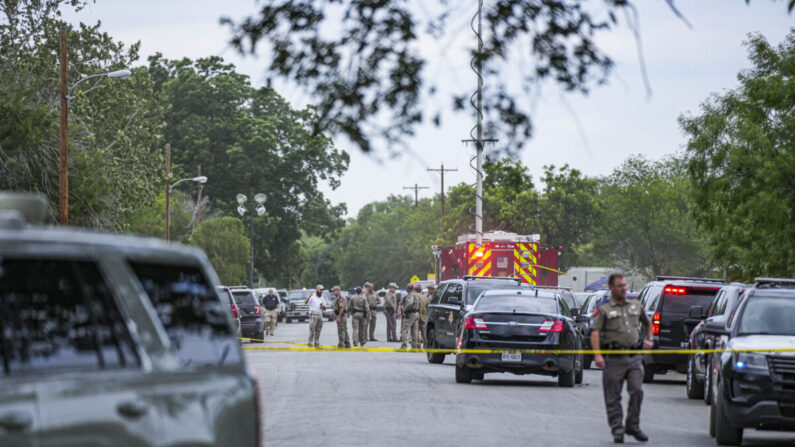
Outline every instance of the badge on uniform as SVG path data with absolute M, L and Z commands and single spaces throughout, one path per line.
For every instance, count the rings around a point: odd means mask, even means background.
M 618 313 L 617 310 L 610 310 L 608 314 L 608 318 L 615 317 L 619 314 Z

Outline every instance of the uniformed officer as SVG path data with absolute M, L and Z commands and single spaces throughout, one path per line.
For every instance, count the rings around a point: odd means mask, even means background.
M 369 334 L 369 341 L 378 341 L 374 336 L 377 318 L 377 305 L 380 304 L 380 299 L 374 291 L 374 285 L 367 281 L 364 286 L 364 294 L 367 300 L 370 312 L 370 316 L 365 323 L 365 333 Z
M 430 284 L 427 288 L 427 294 L 423 294 L 422 306 L 419 313 L 419 336 L 422 343 L 425 348 L 427 348 L 426 344 L 425 335 L 425 330 L 427 311 L 428 306 L 431 298 L 435 291 L 435 286 Z
M 364 346 L 366 342 L 365 322 L 370 318 L 370 310 L 366 299 L 362 294 L 362 288 L 358 286 L 355 290 L 356 294 L 349 302 L 352 316 L 353 342 L 353 346 Z
M 333 307 L 338 333 L 338 348 L 350 348 L 351 346 L 349 335 L 347 331 L 347 321 L 348 315 L 346 299 L 341 294 L 341 290 L 339 286 L 334 286 L 332 289 L 333 300 L 334 302 Z
M 396 291 L 398 286 L 394 282 L 389 284 L 389 289 L 384 299 L 384 312 L 386 319 L 387 326 L 386 330 L 387 340 L 389 342 L 398 342 L 396 332 L 396 322 L 397 300 Z
M 642 341 L 642 349 L 651 349 L 653 345 L 653 338 L 652 326 L 643 308 L 637 300 L 627 300 L 627 286 L 624 277 L 619 274 L 612 274 L 607 281 L 610 291 L 610 299 L 599 307 L 591 328 L 591 341 L 593 349 L 597 351 L 594 355 L 595 365 L 603 368 L 603 390 L 608 421 L 616 443 L 623 443 L 625 434 L 635 437 L 638 441 L 645 442 L 650 438 L 640 430 L 639 419 L 643 396 L 642 385 L 644 370 L 641 355 L 631 354 L 599 354 L 599 349 L 620 350 L 634 349 L 638 347 L 640 335 L 638 328 L 641 323 L 647 338 Z M 626 422 L 622 422 L 623 416 L 621 401 L 622 387 L 626 380 L 629 395 Z
M 417 293 L 420 300 L 420 308 L 418 312 L 418 342 L 423 345 L 425 344 L 424 335 L 424 330 L 426 319 L 427 312 L 427 308 L 429 301 L 428 296 L 422 292 L 422 288 L 419 284 L 415 284 L 415 292 Z
M 406 349 L 410 335 L 411 344 L 413 349 L 419 349 L 418 328 L 418 314 L 420 307 L 420 299 L 418 295 L 414 290 L 414 286 L 410 285 L 407 288 L 408 295 L 402 299 L 402 305 L 400 310 L 402 321 L 401 334 L 402 332 L 401 343 L 401 349 Z

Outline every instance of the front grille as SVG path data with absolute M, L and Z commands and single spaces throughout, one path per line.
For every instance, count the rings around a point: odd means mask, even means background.
M 768 362 L 773 373 L 779 376 L 784 380 L 789 381 L 795 381 L 795 357 L 772 356 L 768 356 Z

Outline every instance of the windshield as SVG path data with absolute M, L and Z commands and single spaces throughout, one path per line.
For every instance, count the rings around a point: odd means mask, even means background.
M 688 314 L 692 306 L 702 306 L 706 309 L 710 305 L 718 290 L 706 289 L 702 290 L 685 288 L 686 294 L 673 294 L 666 292 L 663 299 L 662 310 L 663 313 L 673 313 Z
M 466 299 L 466 304 L 473 304 L 477 298 L 483 292 L 487 290 L 497 290 L 519 288 L 519 282 L 509 281 L 488 281 L 490 282 L 476 283 L 478 284 L 470 283 L 467 290 Z
M 475 312 L 499 312 L 530 313 L 559 314 L 555 299 L 549 299 L 521 296 L 487 296 L 480 300 L 475 307 Z
M 311 292 L 308 290 L 296 290 L 294 291 L 290 291 L 288 295 L 288 300 L 291 301 L 305 300 L 309 295 Z
M 739 335 L 765 334 L 778 335 L 795 335 L 795 301 L 790 299 L 755 297 L 757 298 L 750 299 L 745 308 L 740 322 Z
M 233 296 L 237 305 L 239 306 L 243 305 L 250 306 L 257 305 L 256 300 L 253 294 L 249 290 L 244 292 L 233 292 Z

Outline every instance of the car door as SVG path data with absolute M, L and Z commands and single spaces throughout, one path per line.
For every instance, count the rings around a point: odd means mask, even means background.
M 13 321 L 4 321 L 6 352 L 10 353 L 6 367 L 8 375 L 28 378 L 29 384 L 16 392 L 29 396 L 34 391 L 39 409 L 32 422 L 39 420 L 37 445 L 85 447 L 119 445 L 138 447 L 158 445 L 158 436 L 156 412 L 152 406 L 153 392 L 144 373 L 140 356 L 131 339 L 126 322 L 97 264 L 89 260 L 13 258 L 4 257 L 0 269 L 3 273 L 0 284 L 4 315 L 14 315 Z M 0 422 L 7 412 L 0 411 Z M 13 445 L 2 440 L 1 445 Z
M 144 294 L 149 297 L 156 313 L 170 339 L 173 351 L 181 366 L 175 371 L 156 371 L 153 376 L 156 401 L 162 433 L 162 440 L 165 445 L 216 446 L 253 446 L 258 424 L 253 385 L 244 372 L 242 353 L 237 339 L 231 329 L 226 310 L 215 293 L 206 273 L 200 265 L 188 263 L 166 263 L 147 260 L 132 260 L 128 263 Z
M 458 322 L 461 316 L 462 305 L 449 303 L 452 298 L 456 298 L 459 303 L 462 302 L 463 294 L 463 285 L 457 281 L 448 285 L 440 301 L 440 314 L 437 319 L 440 346 L 447 348 L 454 348 L 456 344 Z
M 441 299 L 448 284 L 449 283 L 440 283 L 431 298 L 429 304 L 426 316 L 426 335 L 428 330 L 434 330 L 435 340 L 439 340 L 439 316 L 444 313 L 441 304 Z M 402 298 L 398 300 L 400 304 Z

